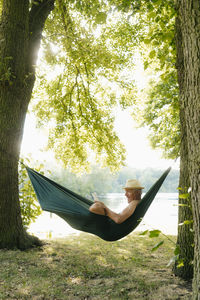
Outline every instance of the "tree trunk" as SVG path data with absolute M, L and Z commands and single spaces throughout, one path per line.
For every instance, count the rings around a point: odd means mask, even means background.
M 179 19 L 182 36 L 182 44 L 184 71 L 182 90 L 180 87 L 180 103 L 184 113 L 188 140 L 188 153 L 189 171 L 191 187 L 191 197 L 194 222 L 194 240 L 195 244 L 194 251 L 194 267 L 193 290 L 193 300 L 200 300 L 200 0 L 177 0 L 177 19 Z M 178 74 L 181 78 L 180 70 L 178 70 Z
M 189 280 L 193 278 L 193 268 L 194 248 L 193 243 L 194 245 L 193 222 L 192 224 L 193 217 L 191 203 L 191 197 L 183 198 L 184 195 L 188 194 L 188 190 L 190 186 L 189 170 L 187 138 L 187 130 L 186 128 L 184 111 L 180 106 L 180 119 L 181 137 L 180 160 L 180 168 L 179 191 L 179 197 L 178 220 L 178 224 L 182 224 L 184 225 L 178 225 L 178 231 L 177 242 L 176 244 L 179 250 L 179 259 L 175 263 L 173 268 L 174 274 L 184 279 Z M 176 35 L 177 55 L 177 59 L 176 66 L 179 74 L 178 78 L 179 84 L 179 89 L 183 90 L 184 76 L 183 52 L 182 45 L 182 35 L 181 30 L 180 21 L 177 17 L 176 22 Z M 191 221 L 191 223 L 184 224 L 184 220 L 185 221 Z M 183 265 L 179 266 L 182 261 Z
M 54 1 L 36 1 L 29 12 L 29 0 L 4 0 L 0 28 L 0 39 L 1 43 L 0 54 L 0 152 L 0 167 L 1 171 L 0 176 L 0 248 L 14 248 L 25 249 L 34 245 L 39 245 L 40 243 L 38 239 L 28 235 L 25 231 L 22 224 L 18 191 L 18 163 L 25 118 L 33 87 L 35 80 L 35 67 L 37 55 L 41 38 L 41 33 L 43 29 L 45 20 L 52 9 Z
M 178 220 L 178 230 L 177 241 L 176 245 L 179 250 L 179 257 L 174 266 L 173 270 L 175 275 L 186 280 L 189 280 L 193 278 L 193 268 L 194 248 L 193 243 L 194 245 L 193 222 L 192 223 L 193 217 L 191 203 L 191 197 L 187 195 L 187 198 L 181 198 L 188 194 L 188 190 L 190 186 L 189 173 L 188 167 L 187 146 L 187 142 L 186 136 L 182 138 L 181 149 L 180 157 L 181 157 L 180 164 L 180 168 L 179 191 L 179 197 Z M 185 221 L 190 221 L 188 222 L 184 224 Z M 183 263 L 183 265 L 180 264 Z

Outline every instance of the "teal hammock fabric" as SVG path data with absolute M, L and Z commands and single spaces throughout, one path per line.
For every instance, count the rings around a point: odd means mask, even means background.
M 95 214 L 90 212 L 89 208 L 93 202 L 79 195 L 60 185 L 30 168 L 26 167 L 29 176 L 41 207 L 45 211 L 51 212 L 56 214 L 65 220 L 69 225 L 75 229 L 94 234 L 106 241 L 115 241 L 124 237 L 134 230 L 141 221 L 164 181 L 171 169 L 172 168 L 168 168 L 155 183 L 144 196 L 131 216 L 121 224 L 117 224 L 109 218 L 109 217 Z

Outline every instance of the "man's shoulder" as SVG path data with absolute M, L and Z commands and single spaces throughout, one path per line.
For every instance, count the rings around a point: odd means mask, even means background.
M 134 201 L 131 201 L 128 205 L 127 207 L 131 207 L 135 205 Z

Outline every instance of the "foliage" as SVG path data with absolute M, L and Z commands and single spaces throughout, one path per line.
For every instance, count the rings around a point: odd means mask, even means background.
M 49 140 L 48 147 L 55 150 L 57 158 L 74 171 L 80 172 L 88 168 L 90 158 L 95 159 L 104 166 L 108 165 L 115 170 L 125 159 L 125 150 L 114 130 L 114 118 L 113 107 L 120 105 L 125 108 L 134 104 L 135 85 L 132 79 L 124 75 L 123 70 L 130 66 L 130 56 L 136 44 L 131 37 L 136 34 L 136 28 L 131 26 L 123 14 L 118 15 L 103 1 L 92 1 L 86 3 L 70 1 L 66 3 L 57 0 L 56 7 L 47 21 L 43 42 L 43 51 L 40 66 L 45 65 L 45 70 L 38 71 L 38 80 L 34 96 L 41 99 L 33 106 L 38 117 L 40 127 L 49 124 Z M 47 75 L 47 62 L 49 67 Z
M 167 158 L 176 158 L 179 152 L 180 136 L 179 111 L 177 77 L 175 67 L 176 54 L 174 33 L 175 19 L 175 12 L 174 1 L 159 1 L 161 0 L 149 1 L 144 0 L 138 2 L 138 6 L 134 13 L 134 15 L 137 20 L 140 31 L 138 35 L 140 51 L 144 64 L 144 68 L 148 77 L 149 83 L 146 89 L 138 93 L 138 100 L 133 115 L 140 122 L 140 126 L 147 125 L 150 130 L 150 139 L 152 147 L 163 149 L 163 156 Z M 141 111 L 141 104 L 143 104 L 143 108 Z
M 177 157 L 179 152 L 180 144 L 180 132 L 178 100 L 178 91 L 176 79 L 174 76 L 174 71 L 170 72 L 172 73 L 164 74 L 158 83 L 153 82 L 149 83 L 152 85 L 148 92 L 144 110 L 140 114 L 142 119 L 141 124 L 142 126 L 147 125 L 150 130 L 149 139 L 150 137 L 151 146 L 154 148 L 161 148 L 164 152 L 164 157 L 173 159 Z
M 177 244 L 170 238 L 159 230 L 158 229 L 154 229 L 152 230 L 146 230 L 143 232 L 139 234 L 142 236 L 149 235 L 149 238 L 156 238 L 160 236 L 161 235 L 166 238 L 175 246 L 174 250 L 173 255 L 170 259 L 167 265 L 167 266 L 171 266 L 172 264 L 176 263 L 177 268 L 180 268 L 184 266 L 185 262 L 187 262 L 187 257 L 185 257 L 182 255 L 181 254 L 181 250 L 179 245 Z M 165 241 L 163 240 L 161 240 L 154 245 L 151 250 L 153 252 L 157 250 L 163 245 Z M 182 223 L 178 225 L 181 226 L 186 225 L 184 226 L 191 225 L 193 222 L 193 220 L 186 220 Z M 192 264 L 193 262 L 191 261 L 188 263 Z
M 79 176 L 72 173 L 68 170 L 61 169 L 52 166 L 52 170 L 50 177 L 57 182 L 78 193 L 91 199 L 91 193 L 95 192 L 99 195 L 104 195 L 107 193 L 123 193 L 122 187 L 124 186 L 127 179 L 133 178 L 137 178 L 145 187 L 144 193 L 146 192 L 160 176 L 164 170 L 156 170 L 149 168 L 143 170 L 130 168 L 127 167 L 122 169 L 114 174 L 111 173 L 107 167 L 103 169 L 98 166 L 92 166 L 90 173 Z M 172 193 L 176 193 L 178 184 L 178 171 L 172 170 L 163 184 L 159 192 Z M 48 168 L 51 168 L 49 165 Z
M 147 191 L 155 182 L 161 175 L 163 172 L 163 170 L 155 169 L 151 168 L 141 169 L 137 169 L 125 167 L 118 173 L 118 188 L 119 186 L 123 186 L 127 179 L 134 178 L 136 178 L 144 185 L 145 189 L 144 191 Z M 179 177 L 179 171 L 173 170 L 171 170 L 169 175 L 167 177 L 160 190 L 160 192 L 166 193 L 170 192 L 175 193 L 177 192 L 177 189 Z
M 116 173 L 115 175 L 110 172 L 108 168 L 103 169 L 96 166 L 96 167 L 92 166 L 91 171 L 90 173 L 79 175 L 77 175 L 73 173 L 68 170 L 60 169 L 61 170 L 58 169 L 51 174 L 51 179 L 52 179 L 64 186 L 86 197 L 91 198 L 91 194 L 95 191 L 98 195 L 102 195 L 107 193 L 110 192 L 115 192 L 116 190 L 116 186 L 115 188 L 117 175 Z
M 21 162 L 24 164 L 20 164 L 19 169 L 19 196 L 23 226 L 26 228 L 32 223 L 30 222 L 34 222 L 37 218 L 42 212 L 42 211 L 39 205 L 34 191 L 31 183 L 28 177 L 26 169 L 24 163 L 26 164 L 30 161 L 28 159 L 24 160 L 22 158 Z M 42 173 L 42 171 L 43 165 L 40 164 L 39 166 L 35 168 L 38 171 Z
M 161 231 L 157 229 L 152 229 L 154 230 L 145 230 L 145 231 L 140 233 L 141 236 L 149 235 L 149 238 L 156 238 L 162 235 L 168 239 L 174 246 L 175 244 L 175 242 L 170 238 L 166 235 L 161 232 Z M 180 265 L 181 262 L 182 264 L 182 260 L 180 263 L 179 258 L 179 250 L 178 246 L 176 246 L 174 252 L 174 256 L 170 258 L 169 263 L 168 261 L 168 266 L 169 266 L 176 261 L 178 261 Z M 163 245 L 165 241 L 163 240 L 161 240 L 152 247 L 151 251 L 153 252 L 157 250 Z
M 38 117 L 40 126 L 49 126 L 49 148 L 55 150 L 57 159 L 66 166 L 77 172 L 82 172 L 89 167 L 89 161 L 95 159 L 104 166 L 108 165 L 114 170 L 122 163 L 125 157 L 125 150 L 114 131 L 114 120 L 113 107 L 120 104 L 123 109 L 131 105 L 134 109 L 133 116 L 140 122 L 140 126 L 148 125 L 150 132 L 151 146 L 163 148 L 165 158 L 175 158 L 179 150 L 180 137 L 177 80 L 175 70 L 175 53 L 174 30 L 175 9 L 173 1 L 169 0 L 164 2 L 159 0 L 150 2 L 145 0 L 137 1 L 91 1 L 86 3 L 70 1 L 66 3 L 59 0 L 53 12 L 47 21 L 43 40 L 42 57 L 37 85 L 35 89 L 35 98 L 41 98 L 34 104 L 34 109 Z M 136 89 L 132 75 L 134 67 L 134 55 L 136 47 L 140 49 L 145 68 L 154 73 L 148 87 L 148 91 L 140 92 L 136 98 Z M 41 66 L 45 64 L 45 70 L 41 71 Z M 49 67 L 47 75 L 47 63 Z

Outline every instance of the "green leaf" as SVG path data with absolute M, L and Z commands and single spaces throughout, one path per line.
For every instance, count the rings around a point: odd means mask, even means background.
M 144 39 L 143 42 L 148 45 L 149 44 L 151 43 L 151 39 Z
M 186 225 L 194 223 L 193 222 L 193 220 L 185 220 L 184 223 Z
M 150 0 L 154 3 L 161 3 L 161 0 Z
M 149 66 L 149 62 L 148 61 L 144 61 L 144 69 L 145 71 L 148 67 Z
M 184 194 L 180 194 L 179 197 L 181 199 L 185 199 L 189 198 L 190 194 L 188 193 Z
M 178 244 L 174 250 L 175 257 L 176 256 L 180 254 L 180 248 Z
M 96 20 L 95 20 L 97 24 L 102 24 L 106 23 L 107 15 L 107 14 L 103 12 L 99 12 L 96 17 Z
M 154 246 L 151 250 L 152 252 L 157 250 L 160 246 L 164 244 L 164 241 L 161 241 L 155 245 Z
M 149 231 L 150 230 L 145 230 L 145 231 L 139 234 L 140 235 L 146 235 Z
M 187 204 L 178 204 L 178 206 L 183 207 L 189 207 L 189 205 Z
M 149 11 L 150 12 L 154 10 L 153 4 L 152 6 L 149 2 L 147 5 L 147 8 Z
M 35 5 L 39 5 L 39 1 L 33 1 L 32 3 Z
M 153 50 L 149 53 L 149 57 L 152 59 L 155 57 L 156 53 L 156 52 L 157 51 Z
M 153 231 L 149 231 L 149 237 L 151 238 L 158 237 L 160 235 L 161 231 L 159 230 L 151 230 Z
M 184 264 L 183 260 L 178 260 L 178 263 L 177 268 L 180 268 L 184 266 Z
M 193 224 L 193 220 L 186 220 L 182 223 L 177 224 L 180 226 Z

